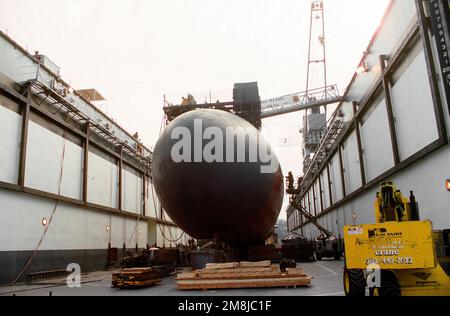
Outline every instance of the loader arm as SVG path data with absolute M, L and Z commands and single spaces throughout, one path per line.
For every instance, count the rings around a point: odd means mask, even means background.
M 304 208 L 295 201 L 292 201 L 291 204 L 294 208 L 298 210 L 309 222 L 315 226 L 325 235 L 326 239 L 330 238 L 333 234 L 327 229 L 319 223 L 318 224 L 317 218 L 312 215 Z

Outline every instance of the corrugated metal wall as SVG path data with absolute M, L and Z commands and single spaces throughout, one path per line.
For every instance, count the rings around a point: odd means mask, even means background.
M 448 104 L 442 84 L 443 80 L 437 57 L 436 43 L 432 35 L 418 17 L 415 1 L 399 0 L 393 1 L 380 27 L 367 50 L 365 60 L 370 70 L 366 73 L 357 74 L 347 90 L 347 101 L 342 104 L 350 126 L 339 146 L 324 166 L 319 176 L 323 185 L 314 198 L 312 185 L 301 201 L 312 215 L 316 211 L 307 202 L 311 200 L 322 199 L 324 207 L 319 210 L 319 222 L 329 228 L 338 236 L 342 236 L 341 230 L 345 224 L 375 222 L 373 206 L 379 182 L 386 180 L 393 180 L 406 195 L 413 190 L 421 208 L 422 218 L 433 220 L 436 229 L 450 228 L 450 193 L 445 190 L 444 183 L 450 176 L 450 150 L 448 135 L 445 130 L 450 131 L 450 120 Z M 319 233 L 312 225 L 303 226 L 295 211 L 288 216 L 289 227 L 312 239 L 317 237 Z M 329 196 L 327 169 L 329 168 L 332 205 Z M 349 101 L 354 101 L 358 112 L 350 111 L 350 106 L 355 106 Z M 359 149 L 357 135 L 359 129 L 361 140 L 361 149 Z M 388 113 L 388 108 L 392 108 L 392 119 Z M 386 65 L 381 65 L 383 58 L 387 60 Z M 398 162 L 395 158 L 394 149 L 398 154 Z M 448 124 L 442 126 L 442 120 Z M 397 147 L 393 142 L 393 138 L 397 143 Z M 388 69 L 382 72 L 384 66 Z

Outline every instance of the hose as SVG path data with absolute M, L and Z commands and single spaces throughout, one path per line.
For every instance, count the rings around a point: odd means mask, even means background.
M 59 198 L 56 202 L 51 215 L 40 239 L 32 254 L 20 272 L 8 286 L 14 286 L 17 282 L 23 275 L 27 270 L 31 264 L 42 244 L 54 217 L 60 202 Z M 62 195 L 61 194 L 62 181 L 64 169 L 65 154 L 66 150 L 67 136 L 67 130 L 64 130 L 63 139 L 63 147 L 61 157 L 61 163 L 60 172 L 58 184 L 58 196 Z

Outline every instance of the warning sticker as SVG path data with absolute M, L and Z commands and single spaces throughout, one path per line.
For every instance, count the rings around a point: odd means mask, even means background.
M 348 234 L 351 235 L 362 235 L 363 233 L 363 228 L 361 227 L 352 227 L 348 228 Z

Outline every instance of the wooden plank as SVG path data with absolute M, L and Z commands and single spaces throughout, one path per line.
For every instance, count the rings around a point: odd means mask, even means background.
M 230 269 L 239 267 L 239 263 L 233 262 L 231 263 L 221 263 L 207 264 L 206 267 L 207 270 L 226 269 Z
M 303 274 L 305 273 L 303 268 L 287 268 L 286 271 L 287 274 L 290 275 Z
M 185 288 L 189 287 L 196 288 L 207 288 L 205 289 L 214 288 L 244 288 L 248 287 L 252 288 L 257 287 L 276 287 L 293 286 L 295 285 L 300 286 L 304 286 L 311 285 L 311 278 L 297 278 L 295 279 L 273 279 L 259 280 L 255 279 L 241 280 L 234 280 L 212 281 L 211 282 L 205 281 L 196 282 L 188 281 L 184 281 L 187 283 L 179 283 L 178 286 Z
M 120 271 L 122 272 L 133 272 L 148 271 L 153 269 L 149 267 L 147 268 L 127 268 Z
M 183 290 L 197 290 L 220 289 L 252 288 L 267 288 L 286 287 L 309 286 L 311 285 L 311 278 L 307 277 L 302 277 L 300 278 L 269 279 L 259 279 L 237 280 L 229 280 L 217 281 L 219 280 L 207 281 L 202 280 L 200 281 L 182 281 L 178 282 L 178 289 Z
M 113 282 L 113 288 L 127 289 L 130 288 L 143 288 L 147 287 L 154 286 L 160 283 L 162 281 L 159 279 L 137 280 L 131 281 L 127 281 L 121 280 L 120 279 Z
M 271 261 L 262 261 L 260 262 L 241 262 L 239 266 L 242 268 L 260 267 L 271 267 Z
M 266 288 L 287 287 L 310 286 L 312 278 L 307 276 L 302 268 L 288 268 L 286 272 L 282 273 L 278 264 L 273 264 L 269 261 L 262 261 L 260 262 L 247 262 L 219 264 L 209 264 L 206 269 L 186 273 L 182 273 L 177 276 L 176 282 L 180 290 L 197 290 L 220 289 L 253 288 Z
M 242 279 L 240 280 L 249 279 L 273 279 L 277 278 L 278 279 L 290 277 L 307 277 L 307 275 L 303 273 L 302 274 L 298 273 L 293 273 L 290 275 L 271 272 L 260 272 L 256 273 L 247 273 L 243 274 L 241 273 L 213 274 L 209 275 L 207 274 L 199 276 L 195 275 L 185 275 L 177 277 L 176 281 L 187 280 L 196 280 L 194 281 L 203 280 L 209 280 Z
M 207 264 L 206 267 L 207 270 L 231 269 L 236 268 L 254 268 L 259 267 L 257 268 L 271 267 L 271 261 L 262 261 L 258 262 L 244 262 L 236 263 L 238 262 L 225 263 L 221 263 Z
M 210 270 L 200 270 L 196 271 L 199 275 L 206 274 L 212 274 L 231 273 L 237 273 L 266 272 L 277 271 L 277 270 L 271 267 L 269 268 L 240 268 L 230 269 Z
M 153 269 L 151 268 L 133 268 L 131 269 L 125 269 L 118 273 L 119 274 L 124 274 L 128 275 L 133 274 L 139 274 L 153 272 Z
M 189 273 L 182 273 L 178 274 L 176 278 L 177 280 L 180 279 L 180 280 L 183 279 L 194 279 L 198 277 L 198 276 L 197 272 L 193 272 Z
M 271 267 L 272 270 L 277 271 L 281 271 L 280 265 L 278 264 L 272 264 Z

